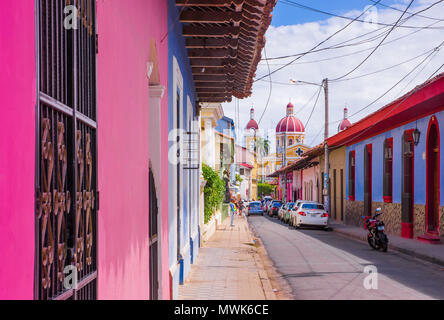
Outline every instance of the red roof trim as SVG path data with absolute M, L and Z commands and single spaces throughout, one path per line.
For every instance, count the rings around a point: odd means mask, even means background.
M 444 73 L 441 74 L 417 87 L 408 93 L 352 125 L 348 129 L 337 134 L 327 139 L 328 146 L 333 146 L 350 145 L 369 138 L 405 124 L 435 113 L 444 110 Z

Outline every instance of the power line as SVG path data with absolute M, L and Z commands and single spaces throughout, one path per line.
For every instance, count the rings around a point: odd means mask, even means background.
M 383 7 L 388 8 L 395 11 L 402 12 L 402 10 L 395 7 L 390 6 L 385 4 L 381 2 L 378 4 Z M 438 21 L 444 21 L 444 19 L 435 18 L 423 15 L 419 15 L 419 14 L 416 16 L 423 18 Z M 371 2 L 374 3 L 377 1 L 372 0 L 368 0 Z M 407 13 L 411 14 L 413 13 L 408 11 Z
M 268 64 L 268 59 L 267 61 L 269 76 L 270 79 L 269 80 L 270 86 L 268 99 L 264 110 L 261 117 L 260 118 L 258 125 L 260 125 L 262 119 L 266 112 L 269 105 L 269 104 L 271 97 L 273 88 L 273 84 L 270 71 L 271 71 L 270 67 Z M 264 46 L 264 52 L 265 58 L 267 58 L 266 49 Z
M 432 76 L 429 77 L 431 78 L 437 74 L 444 66 L 444 64 L 442 64 L 432 75 Z
M 311 7 L 302 4 L 289 0 L 279 0 L 281 3 L 299 8 L 331 16 L 347 20 L 352 20 L 353 18 L 340 15 L 329 12 Z M 370 21 L 362 20 L 358 18 L 353 20 L 358 22 L 376 25 L 389 26 L 391 27 L 395 25 L 390 24 L 379 22 L 374 22 Z M 411 29 L 420 28 L 416 26 L 411 26 L 407 25 L 409 26 L 400 26 L 403 28 L 409 28 Z M 416 13 L 413 13 L 412 16 L 415 16 L 422 12 L 423 12 L 423 10 Z M 444 0 L 440 0 L 432 5 L 433 6 L 440 3 Z M 378 2 L 374 2 L 373 6 L 374 6 L 380 3 L 380 1 L 376 1 Z M 430 28 L 433 29 L 443 29 L 442 27 L 438 27 L 436 28 Z
M 420 66 L 437 50 L 444 44 L 444 41 L 433 51 L 424 59 L 409 72 L 400 80 L 394 85 L 380 96 L 369 104 L 351 115 L 350 117 L 352 117 L 358 114 L 367 109 L 374 104 L 391 91 L 397 86 Z
M 296 64 L 303 64 L 314 63 L 332 60 L 350 56 L 368 51 L 373 49 L 374 47 L 369 48 L 342 55 L 330 58 L 323 59 L 303 62 L 293 63 Z M 413 35 L 425 29 L 430 26 L 437 24 L 439 21 L 429 24 L 429 25 L 419 29 L 407 34 L 391 40 L 383 43 L 381 46 L 384 46 L 389 44 L 403 39 Z M 349 46 L 341 46 L 340 43 L 335 45 L 317 50 L 313 50 L 313 51 L 309 53 L 316 53 L 328 50 L 337 49 L 341 49 Z M 307 54 L 307 52 L 300 53 L 291 55 L 269 58 L 267 60 L 276 60 L 285 59 L 293 57 Z M 353 40 L 357 38 L 353 38 L 349 40 Z M 285 65 L 284 63 L 279 65 Z M 363 34 L 366 35 L 368 34 Z M 274 64 L 269 64 L 272 65 Z
M 413 80 L 419 76 L 429 64 L 436 56 L 438 53 L 439 52 L 434 50 L 435 52 L 435 53 L 424 65 L 416 74 L 399 92 L 397 95 L 398 96 L 402 94 L 407 87 L 411 84 Z
M 368 73 L 360 75 L 355 77 L 347 78 L 335 81 L 333 82 L 341 82 L 359 79 L 360 78 L 362 78 L 379 73 L 392 69 L 405 64 L 409 62 L 413 61 L 423 56 L 424 56 L 433 51 L 436 49 L 432 49 L 427 51 L 426 52 L 414 57 L 389 67 L 387 67 Z M 273 84 L 280 85 L 284 85 L 293 86 L 294 84 L 273 81 Z M 265 80 L 260 80 L 263 81 L 267 81 Z
M 384 68 L 376 71 L 361 75 L 349 78 L 342 79 L 337 81 L 331 80 L 331 82 L 340 82 L 354 80 L 358 79 L 372 75 L 386 71 L 397 67 L 405 64 L 412 61 L 417 59 L 425 55 L 426 55 L 432 51 L 435 51 L 435 49 L 431 49 L 433 50 L 428 50 L 428 51 L 412 58 L 389 67 Z
M 408 94 L 395 106 L 388 112 L 385 115 L 383 119 L 379 121 L 374 123 L 370 126 L 368 127 L 356 136 L 354 136 L 343 142 L 342 143 L 343 145 L 346 144 L 351 141 L 358 138 L 364 134 L 369 130 L 379 123 L 384 120 L 392 113 L 398 108 L 411 96 L 418 91 L 418 90 L 422 88 L 419 86 L 414 89 Z M 444 65 L 439 68 L 439 69 L 428 78 L 425 82 L 429 81 Z
M 320 95 L 321 92 L 323 88 L 321 85 L 318 91 L 316 100 L 313 107 L 310 115 L 305 125 L 305 129 L 307 129 L 309 123 L 316 108 Z
M 325 124 L 316 135 L 315 138 L 314 137 L 309 145 L 313 145 L 314 141 L 316 141 L 316 140 L 322 132 L 324 130 L 325 126 Z
M 269 73 L 269 75 L 264 76 L 256 80 L 255 81 L 261 80 L 268 76 L 273 74 L 281 70 L 287 66 L 298 60 L 307 54 L 318 48 L 320 46 L 341 32 L 348 28 L 355 20 L 359 18 L 363 15 L 369 10 L 376 5 L 376 4 L 372 6 L 371 6 L 364 11 L 357 17 L 346 25 L 319 43 L 309 51 L 293 60 L 286 65 L 277 69 L 272 72 Z M 382 0 L 378 0 L 379 3 Z
M 400 21 L 407 11 L 411 6 L 415 0 L 411 0 L 409 4 L 401 15 L 391 29 L 382 40 L 372 51 L 368 56 L 355 67 L 350 71 L 343 75 L 337 78 L 332 79 L 332 81 L 336 81 L 346 77 L 355 71 L 365 63 L 379 48 L 384 42 L 391 33 L 397 26 Z

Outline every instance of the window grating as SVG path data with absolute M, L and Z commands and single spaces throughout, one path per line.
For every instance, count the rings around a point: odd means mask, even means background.
M 36 225 L 38 232 L 36 232 L 36 299 L 96 299 L 97 257 L 97 210 L 96 201 L 97 197 L 96 108 L 96 49 L 95 22 L 95 1 L 83 0 L 38 0 L 39 51 L 39 80 L 38 141 L 37 145 L 38 155 L 36 168 L 38 180 L 36 194 Z M 67 5 L 74 5 L 77 9 L 77 29 L 65 29 L 64 24 L 66 16 L 64 10 Z M 73 271 L 65 268 L 72 265 L 77 273 L 77 287 L 71 288 L 64 283 L 68 276 L 73 276 Z

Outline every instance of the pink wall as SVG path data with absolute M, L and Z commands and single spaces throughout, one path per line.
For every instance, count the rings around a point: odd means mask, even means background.
M 35 32 L 34 1 L 1 0 L 0 6 L 0 103 L 2 114 L 0 118 L 0 259 L 0 299 L 33 299 L 34 271 L 34 228 L 35 218 L 34 211 L 35 157 L 35 112 L 36 90 L 35 53 Z
M 98 299 L 147 299 L 149 295 L 148 199 L 149 135 L 149 100 L 146 64 L 149 59 L 150 39 L 156 39 L 160 68 L 161 84 L 167 87 L 167 59 L 168 41 L 159 42 L 167 31 L 167 0 L 114 0 L 112 1 L 97 1 L 97 15 L 99 39 L 98 70 L 98 136 L 100 208 L 99 217 Z M 163 182 L 162 193 L 165 197 L 161 199 L 165 224 L 162 227 L 164 279 L 162 284 L 164 297 L 169 298 L 168 259 L 168 204 L 167 200 L 168 184 Z M 167 157 L 167 92 L 162 102 L 162 122 L 161 127 L 164 132 L 162 147 L 162 155 Z M 164 176 L 168 175 L 166 165 L 164 165 Z

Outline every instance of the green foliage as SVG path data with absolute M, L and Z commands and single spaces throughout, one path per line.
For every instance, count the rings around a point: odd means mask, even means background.
M 275 191 L 275 186 L 265 183 L 258 183 L 258 195 L 261 195 L 268 196 Z
M 239 174 L 236 174 L 235 177 L 237 182 L 241 183 L 243 180 Z
M 217 172 L 207 165 L 203 164 L 202 168 L 203 176 L 207 182 L 204 189 L 204 223 L 209 222 L 211 218 L 222 203 L 226 192 L 224 180 L 219 176 Z

